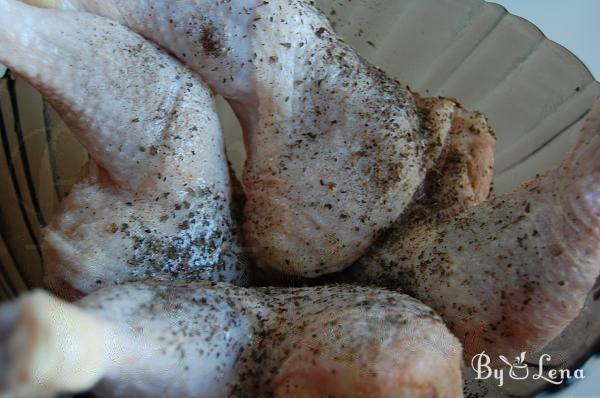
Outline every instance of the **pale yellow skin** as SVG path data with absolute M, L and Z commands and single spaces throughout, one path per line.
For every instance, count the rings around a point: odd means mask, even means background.
M 83 13 L 43 10 L 11 0 L 1 0 L 0 5 L 0 61 L 35 86 L 56 109 L 89 152 L 92 159 L 44 232 L 44 255 L 47 284 L 62 297 L 75 298 L 106 285 L 151 277 L 171 279 L 227 281 L 242 284 L 249 282 L 247 266 L 242 260 L 238 237 L 231 213 L 231 190 L 223 139 L 213 97 L 207 86 L 175 60 L 135 33 L 107 19 Z
M 243 229 L 246 246 L 260 267 L 295 276 L 314 277 L 343 270 L 364 254 L 383 229 L 388 227 L 412 205 L 428 174 L 437 164 L 446 144 L 454 118 L 463 113 L 452 101 L 432 101 L 419 108 L 414 94 L 363 59 L 336 35 L 325 16 L 307 2 L 298 0 L 169 1 L 131 0 L 64 0 L 40 5 L 87 11 L 109 17 L 139 32 L 170 51 L 230 102 L 243 126 L 248 157 L 243 177 L 247 196 Z
M 32 293 L 0 308 L 0 358 L 0 398 L 29 398 L 51 396 L 60 392 L 80 392 L 91 388 L 99 397 L 130 398 L 223 398 L 228 397 L 385 398 L 428 397 L 457 398 L 462 396 L 462 351 L 459 343 L 432 311 L 412 298 L 385 290 L 344 286 L 286 289 L 244 289 L 225 284 L 139 282 L 99 290 L 76 304 L 67 304 L 43 292 Z

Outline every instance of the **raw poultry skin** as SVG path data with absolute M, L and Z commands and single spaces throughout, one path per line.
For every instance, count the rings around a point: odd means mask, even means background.
M 0 60 L 38 88 L 61 115 L 89 151 L 92 159 L 45 231 L 44 250 L 47 284 L 62 297 L 75 298 L 105 285 L 153 277 L 172 279 L 225 281 L 243 284 L 248 280 L 247 266 L 241 257 L 238 235 L 230 213 L 230 182 L 221 129 L 212 95 L 207 87 L 180 64 L 135 33 L 107 19 L 84 13 L 43 10 L 10 0 L 0 0 Z
M 479 113 L 466 111 L 457 105 L 441 156 L 427 174 L 424 184 L 415 195 L 415 201 L 408 208 L 405 215 L 398 220 L 395 229 L 401 232 L 390 232 L 397 237 L 405 233 L 403 228 L 397 227 L 412 223 L 415 217 L 435 217 L 437 223 L 449 221 L 485 201 L 491 193 L 495 144 L 495 140 L 485 118 Z M 271 271 L 267 272 L 257 269 L 253 274 L 255 283 L 263 285 L 294 286 L 305 284 L 314 285 L 334 283 L 344 280 L 353 283 L 352 271 L 334 274 L 314 279 L 301 278 Z M 449 99 L 417 98 L 417 103 L 420 109 L 433 109 L 436 102 L 449 102 Z
M 560 167 L 523 185 L 515 191 L 484 203 L 451 221 L 441 219 L 428 207 L 413 209 L 412 220 L 397 226 L 349 271 L 349 281 L 399 288 L 435 309 L 444 319 L 455 334 L 464 342 L 467 359 L 484 350 L 496 360 L 500 354 L 511 358 L 522 351 L 537 352 L 553 339 L 577 316 L 600 273 L 600 133 L 600 101 L 587 121 L 576 146 Z
M 422 98 L 415 94 L 418 109 L 429 110 L 438 108 L 440 103 L 444 103 L 454 108 L 450 126 L 446 136 L 441 154 L 427 174 L 423 185 L 415 196 L 413 202 L 395 224 L 401 224 L 417 209 L 423 210 L 436 214 L 440 220 L 449 219 L 470 209 L 488 199 L 491 192 L 496 142 L 492 131 L 485 118 L 480 112 L 468 112 L 459 104 L 449 99 L 443 98 Z M 421 118 L 427 122 L 431 119 L 425 115 Z
M 147 283 L 138 282 L 98 290 L 74 305 L 62 302 L 42 292 L 31 293 L 0 309 L 0 356 L 4 361 L 0 375 L 0 397 L 32 398 L 64 391 L 77 392 L 93 387 L 98 396 L 141 398 L 305 397 L 355 398 L 364 397 L 462 397 L 462 354 L 460 344 L 434 312 L 410 297 L 384 290 L 340 285 L 314 288 L 281 289 L 273 288 L 249 289 L 206 282 Z
M 229 100 L 244 128 L 248 158 L 244 174 L 247 199 L 243 229 L 246 245 L 260 266 L 295 276 L 314 277 L 344 269 L 364 254 L 382 230 L 390 226 L 412 203 L 427 174 L 439 160 L 455 115 L 463 111 L 451 101 L 417 101 L 411 92 L 360 57 L 335 34 L 326 17 L 308 2 L 293 0 L 172 1 L 118 0 L 69 0 L 65 1 L 34 1 L 36 5 L 84 10 L 113 18 L 157 42 L 202 76 L 215 91 Z

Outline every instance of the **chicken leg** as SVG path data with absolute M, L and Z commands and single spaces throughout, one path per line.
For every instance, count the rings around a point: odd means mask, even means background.
M 308 2 L 296 0 L 168 1 L 154 2 L 139 0 L 77 0 L 39 1 L 35 5 L 82 10 L 110 17 L 132 28 L 167 49 L 205 79 L 212 88 L 230 102 L 243 125 L 248 155 L 244 176 L 247 199 L 243 229 L 245 241 L 260 266 L 296 276 L 314 277 L 344 269 L 365 253 L 381 231 L 390 226 L 411 204 L 427 173 L 437 162 L 446 143 L 454 116 L 463 111 L 451 100 L 418 101 L 410 91 L 368 63 L 338 37 L 324 15 Z
M 246 283 L 249 275 L 240 253 L 237 232 L 230 213 L 230 182 L 221 129 L 212 95 L 206 86 L 176 61 L 130 30 L 107 19 L 84 13 L 43 10 L 12 0 L 0 0 L 0 60 L 38 88 L 61 115 L 91 154 L 92 160 L 45 231 L 44 250 L 47 283 L 57 293 L 65 297 L 76 298 L 105 285 L 150 277 L 193 280 L 200 279 Z
M 453 221 L 443 222 L 429 212 L 414 211 L 412 221 L 398 226 L 377 244 L 351 271 L 350 280 L 402 289 L 438 311 L 458 338 L 471 342 L 465 346 L 467 356 L 484 350 L 496 359 L 499 354 L 511 357 L 523 351 L 537 352 L 553 339 L 577 316 L 600 273 L 600 140 L 600 102 L 598 102 L 587 121 L 576 146 L 560 167 L 523 185 L 515 191 L 484 203 Z
M 238 397 L 413 397 L 432 396 L 449 398 L 462 396 L 460 344 L 433 312 L 415 300 L 403 295 L 383 290 L 345 286 L 291 289 L 248 289 L 205 282 L 137 283 L 99 289 L 74 305 L 62 302 L 42 292 L 32 293 L 0 309 L 0 353 L 4 363 L 0 371 L 0 397 L 31 398 L 61 392 L 76 392 L 92 388 L 100 396 L 137 398 L 148 397 L 200 397 L 209 398 Z

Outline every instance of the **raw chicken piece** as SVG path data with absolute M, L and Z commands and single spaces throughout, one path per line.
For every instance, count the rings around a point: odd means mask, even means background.
M 214 90 L 229 100 L 244 127 L 248 158 L 244 174 L 247 197 L 243 230 L 245 241 L 260 266 L 293 275 L 313 277 L 344 269 L 366 252 L 381 230 L 390 226 L 405 210 L 424 181 L 426 173 L 437 163 L 455 115 L 462 112 L 452 101 L 429 101 L 430 108 L 419 108 L 412 93 L 361 58 L 335 34 L 326 17 L 307 2 L 296 0 L 167 1 L 121 0 L 79 0 L 39 1 L 35 5 L 84 10 L 113 18 L 159 43 L 201 75 Z
M 457 105 L 443 152 L 435 165 L 427 174 L 424 185 L 417 194 L 414 201 L 407 210 L 407 218 L 416 212 L 429 217 L 435 217 L 439 222 L 449 220 L 459 214 L 471 209 L 485 200 L 490 195 L 493 172 L 495 141 L 485 118 L 476 112 L 468 112 Z M 253 275 L 255 282 L 262 286 L 293 286 L 334 283 L 340 280 L 340 274 L 332 274 L 313 279 L 309 279 L 277 272 L 256 269 Z M 417 103 L 420 109 L 433 109 L 436 102 L 444 102 L 449 100 L 428 98 L 418 99 Z M 403 224 L 407 219 L 401 218 L 396 224 Z
M 415 208 L 429 212 L 442 220 L 449 219 L 474 207 L 487 199 L 491 191 L 493 172 L 495 146 L 496 142 L 484 116 L 477 112 L 469 112 L 463 109 L 460 105 L 456 103 L 451 126 L 446 139 L 442 153 L 434 167 L 429 170 L 422 190 L 405 214 L 411 214 Z M 450 101 L 442 98 L 419 98 L 416 93 L 418 109 L 435 109 L 437 103 Z M 401 217 L 396 224 L 404 222 Z
M 230 182 L 220 126 L 213 99 L 207 87 L 177 62 L 135 33 L 107 19 L 84 13 L 43 10 L 11 0 L 0 0 L 0 60 L 37 87 L 54 106 L 90 152 L 92 160 L 45 232 L 44 248 L 47 284 L 57 293 L 73 299 L 107 284 L 160 276 L 174 279 L 228 281 L 243 284 L 247 279 L 246 265 L 240 257 L 240 248 L 230 212 Z
M 600 101 L 586 123 L 577 145 L 560 167 L 523 185 L 515 191 L 485 203 L 451 222 L 442 223 L 428 211 L 422 212 L 415 210 L 412 221 L 398 226 L 376 245 L 351 271 L 349 280 L 403 289 L 437 310 L 460 340 L 464 339 L 467 358 L 484 350 L 495 359 L 501 354 L 511 358 L 522 351 L 537 352 L 553 339 L 576 317 L 600 273 L 600 136 Z
M 412 298 L 384 290 L 346 286 L 292 289 L 248 289 L 205 282 L 147 283 L 122 285 L 101 289 L 74 305 L 62 302 L 42 292 L 30 294 L 0 309 L 0 356 L 5 362 L 0 369 L 0 396 L 31 398 L 61 391 L 77 392 L 93 387 L 98 396 L 133 397 L 290 397 L 462 397 L 461 374 L 462 354 L 460 344 L 432 311 Z

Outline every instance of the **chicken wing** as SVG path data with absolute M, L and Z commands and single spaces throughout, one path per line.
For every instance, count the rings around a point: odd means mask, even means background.
M 421 101 L 420 107 L 410 91 L 364 60 L 334 32 L 326 17 L 308 2 L 297 0 L 168 1 L 154 2 L 139 0 L 76 0 L 38 1 L 37 5 L 83 10 L 110 17 L 138 31 L 167 49 L 204 78 L 215 91 L 229 100 L 244 128 L 248 159 L 244 173 L 247 201 L 243 229 L 245 241 L 260 266 L 292 275 L 314 277 L 344 269 L 365 253 L 382 229 L 389 227 L 413 202 L 418 189 L 422 188 L 426 175 L 438 162 L 456 114 L 463 112 L 453 101 Z
M 242 284 L 249 278 L 230 211 L 230 182 L 221 129 L 212 95 L 206 86 L 176 61 L 137 34 L 107 19 L 84 13 L 43 10 L 12 0 L 0 0 L 0 60 L 38 88 L 62 116 L 91 154 L 91 161 L 45 231 L 44 252 L 47 282 L 54 291 L 64 297 L 75 298 L 105 285 L 150 277 L 174 279 L 226 281 Z
M 268 397 L 330 397 L 334 398 L 371 397 L 416 397 L 431 396 L 452 398 L 462 396 L 461 369 L 462 357 L 460 345 L 434 312 L 410 297 L 383 290 L 345 286 L 291 289 L 249 289 L 207 282 L 145 283 L 138 282 L 98 290 L 74 305 L 62 302 L 42 292 L 32 293 L 0 309 L 0 357 L 4 362 L 0 370 L 0 397 L 31 398 L 63 392 L 77 392 L 92 388 L 100 396 L 136 398 L 151 397 L 179 398 Z

